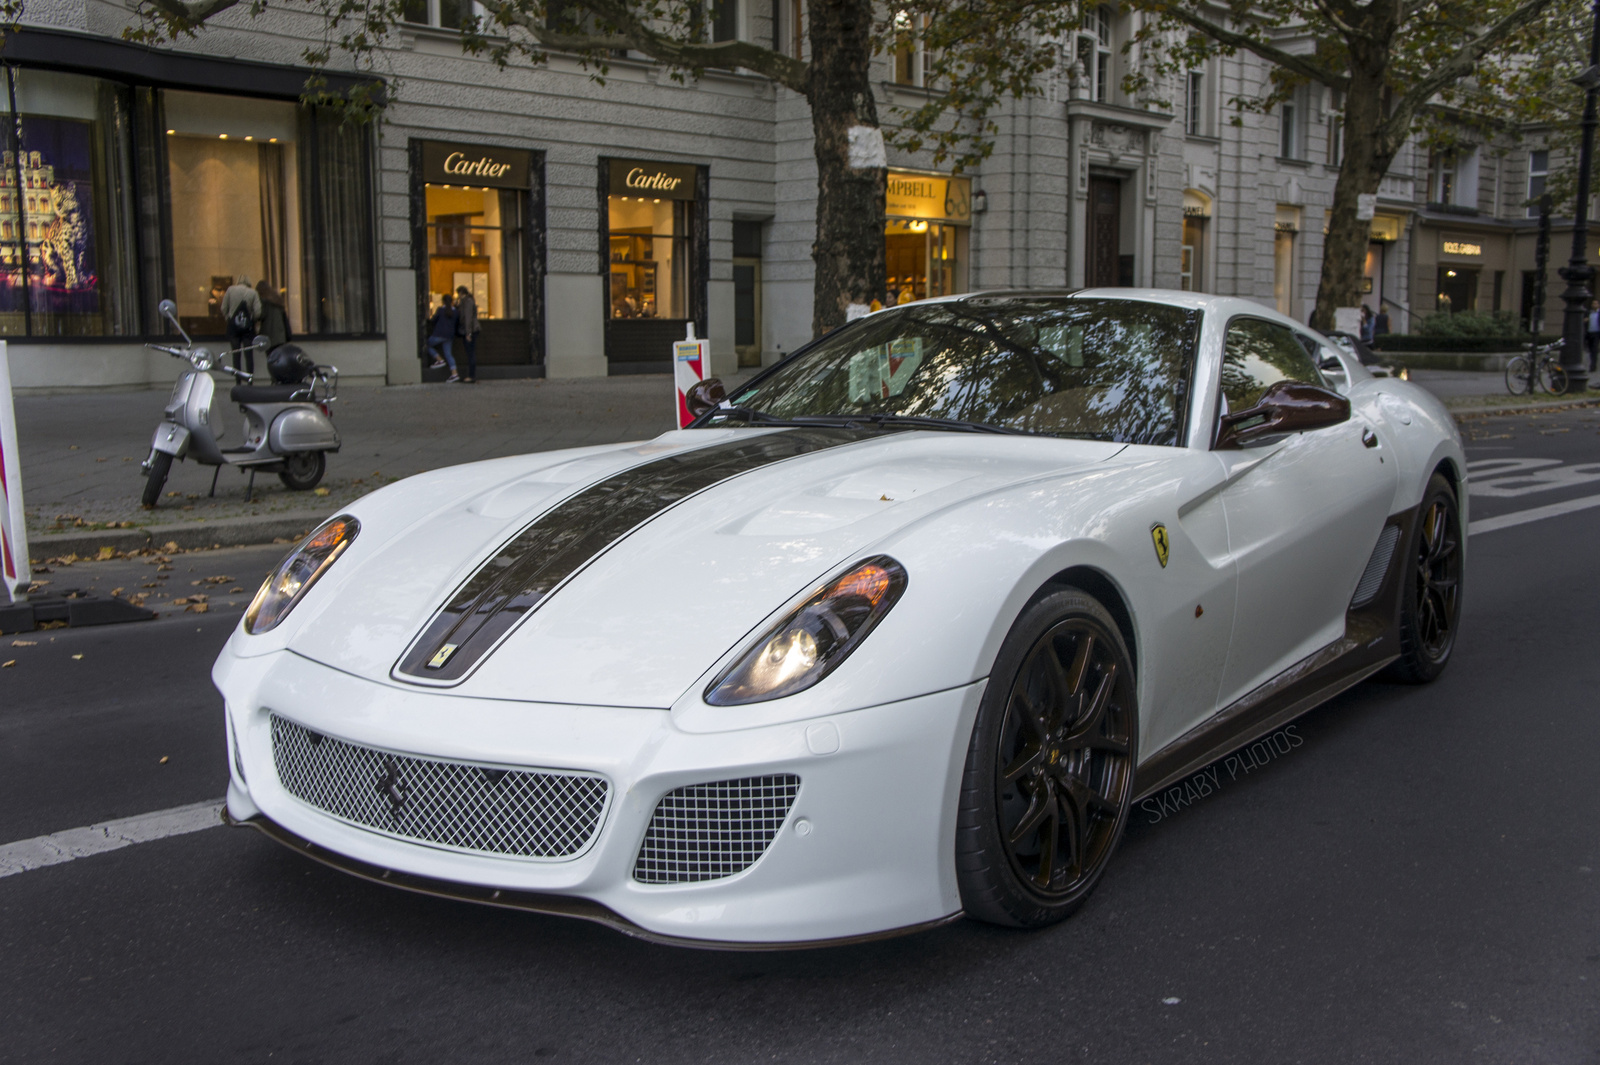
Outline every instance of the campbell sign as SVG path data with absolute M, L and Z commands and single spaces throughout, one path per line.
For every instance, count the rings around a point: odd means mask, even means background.
M 609 161 L 609 191 L 611 195 L 657 199 L 694 200 L 696 196 L 696 179 L 697 169 L 694 165 L 613 159 Z
M 502 188 L 529 188 L 531 183 L 532 153 L 524 150 L 430 141 L 422 143 L 422 168 L 425 183 Z

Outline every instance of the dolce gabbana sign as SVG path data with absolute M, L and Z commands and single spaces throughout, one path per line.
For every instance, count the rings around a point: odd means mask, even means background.
M 696 169 L 695 165 L 609 159 L 609 191 L 611 195 L 657 199 L 694 200 L 696 196 Z
M 523 150 L 429 141 L 422 144 L 422 162 L 425 183 L 502 188 L 530 188 L 531 153 Z

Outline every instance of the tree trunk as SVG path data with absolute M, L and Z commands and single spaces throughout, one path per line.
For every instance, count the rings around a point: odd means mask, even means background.
M 817 185 L 813 332 L 818 336 L 865 312 L 885 291 L 885 223 L 886 161 L 870 78 L 873 14 L 871 0 L 813 0 L 808 4 L 811 58 L 809 98 L 818 171 Z
M 1356 307 L 1361 301 L 1361 285 L 1371 229 L 1370 221 L 1357 218 L 1359 195 L 1376 193 L 1395 153 L 1380 142 L 1385 116 L 1384 77 L 1387 58 L 1384 54 L 1375 62 L 1352 69 L 1343 122 L 1344 152 L 1334 192 L 1324 249 L 1319 286 L 1311 324 L 1315 328 L 1327 332 L 1334 328 L 1336 307 Z

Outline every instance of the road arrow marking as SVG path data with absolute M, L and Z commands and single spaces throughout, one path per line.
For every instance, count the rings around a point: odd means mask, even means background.
M 1523 524 L 1560 516 L 1600 506 L 1600 494 L 1568 500 L 1543 506 L 1469 522 L 1468 535 L 1490 532 Z

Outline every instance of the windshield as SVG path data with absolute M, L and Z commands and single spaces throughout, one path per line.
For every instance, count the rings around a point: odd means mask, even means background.
M 1200 312 L 1141 300 L 1055 298 L 968 299 L 908 306 L 876 314 L 825 339 L 731 399 L 736 410 L 717 413 L 713 422 L 764 414 L 768 419 L 929 418 L 1039 434 L 1174 446 L 1178 441 L 1200 319 Z

